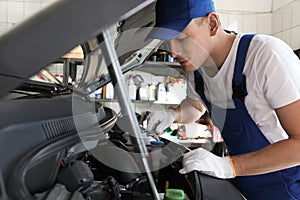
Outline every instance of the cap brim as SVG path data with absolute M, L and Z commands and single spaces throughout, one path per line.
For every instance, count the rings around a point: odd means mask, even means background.
M 156 25 L 146 38 L 147 39 L 155 39 L 166 40 L 170 40 L 176 38 L 186 27 L 189 23 L 190 23 L 191 19 L 187 19 L 183 20 L 178 20 L 167 23 Z

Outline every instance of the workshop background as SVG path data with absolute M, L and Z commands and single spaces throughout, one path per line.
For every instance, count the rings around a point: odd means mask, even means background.
M 249 33 L 259 33 L 268 34 L 280 38 L 290 45 L 295 52 L 299 57 L 300 47 L 300 0 L 238 0 L 214 0 L 216 7 L 221 19 L 222 26 L 230 31 Z M 173 82 L 169 88 L 171 96 L 166 102 L 159 101 L 154 104 L 146 101 L 139 102 L 133 101 L 134 111 L 139 114 L 144 115 L 146 111 L 154 110 L 156 105 L 167 107 L 177 105 L 181 100 L 185 98 L 186 82 L 178 80 L 174 81 L 164 76 L 154 76 L 150 74 L 141 72 L 131 71 L 125 77 L 129 87 L 133 81 L 132 77 L 139 77 L 143 79 L 143 84 L 148 87 L 163 83 Z M 31 16 L 38 11 L 57 0 L 0 0 L 0 35 L 3 34 L 21 21 Z M 106 94 L 101 91 L 96 91 L 100 94 L 91 94 L 99 96 L 104 99 L 109 99 L 102 102 L 106 106 L 112 108 L 116 111 L 120 110 L 119 104 L 114 99 L 112 84 L 109 84 L 106 89 Z M 64 75 L 64 63 L 55 63 L 48 68 L 51 73 L 61 80 Z M 71 84 L 79 80 L 84 66 L 79 64 L 76 67 L 76 80 L 67 81 Z M 54 32 L 60 30 L 53 30 Z
M 246 32 L 270 34 L 282 39 L 290 45 L 294 50 L 298 50 L 300 47 L 300 0 L 238 0 L 240 1 L 232 0 L 215 0 L 216 8 L 219 13 L 224 27 L 237 32 Z M 18 23 L 54 1 L 55 0 L 0 0 L 0 34 L 2 34 Z M 52 30 L 56 32 L 60 30 Z

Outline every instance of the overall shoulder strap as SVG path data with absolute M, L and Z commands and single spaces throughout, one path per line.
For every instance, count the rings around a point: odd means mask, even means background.
M 239 43 L 236 58 L 234 73 L 232 83 L 232 87 L 233 91 L 232 98 L 234 100 L 238 99 L 244 102 L 245 96 L 247 96 L 246 82 L 246 78 L 244 74 L 243 73 L 245 62 L 250 42 L 255 35 L 256 34 L 245 34 L 247 35 L 243 35 Z

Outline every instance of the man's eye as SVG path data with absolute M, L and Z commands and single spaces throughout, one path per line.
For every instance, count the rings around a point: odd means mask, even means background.
M 181 37 L 183 38 L 178 38 L 178 41 L 181 42 L 185 41 L 188 37 Z

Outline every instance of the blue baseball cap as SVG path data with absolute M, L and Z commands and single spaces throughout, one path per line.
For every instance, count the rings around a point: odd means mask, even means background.
M 206 16 L 210 13 L 215 11 L 214 2 L 211 0 L 157 0 L 156 5 L 156 21 L 155 28 L 149 33 L 148 38 L 166 40 L 172 39 L 177 37 L 186 27 L 192 19 L 201 17 Z

